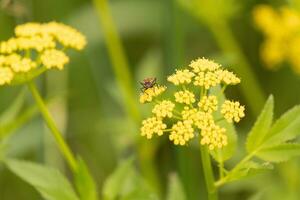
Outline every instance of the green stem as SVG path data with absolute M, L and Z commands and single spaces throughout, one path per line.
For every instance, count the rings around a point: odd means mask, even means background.
M 99 16 L 99 19 L 101 23 L 103 32 L 104 33 L 105 41 L 109 54 L 112 65 L 116 78 L 117 83 L 123 95 L 125 100 L 127 113 L 137 122 L 139 122 L 141 117 L 138 109 L 137 102 L 133 88 L 133 79 L 131 75 L 130 69 L 121 40 L 116 27 L 115 26 L 109 6 L 108 1 L 106 0 L 93 0 L 96 11 Z
M 128 62 L 121 40 L 114 22 L 109 6 L 108 0 L 93 0 L 94 7 L 99 17 L 106 44 L 112 65 L 116 78 L 117 84 L 120 89 L 125 101 L 125 108 L 129 116 L 138 124 L 141 120 L 141 116 L 138 108 L 138 104 L 136 96 L 134 90 L 132 89 L 134 85 L 132 81 L 133 77 L 131 75 L 130 68 Z M 137 150 L 139 162 L 141 169 L 143 175 L 149 180 L 151 185 L 159 192 L 161 188 L 157 171 L 155 167 L 153 159 L 156 149 L 154 145 L 150 146 L 142 139 L 137 139 Z
M 31 80 L 27 84 L 30 91 L 37 104 L 40 111 L 47 125 L 55 139 L 56 142 L 62 154 L 65 158 L 70 168 L 73 172 L 75 172 L 77 168 L 77 163 L 75 157 L 67 144 L 62 136 L 62 135 L 58 129 L 51 115 L 44 102 L 37 89 L 35 85 Z
M 218 198 L 217 194 L 217 190 L 214 184 L 214 177 L 209 154 L 208 149 L 206 145 L 202 145 L 200 144 L 201 157 L 203 168 L 206 185 L 208 194 L 208 199 L 211 200 L 217 200 Z

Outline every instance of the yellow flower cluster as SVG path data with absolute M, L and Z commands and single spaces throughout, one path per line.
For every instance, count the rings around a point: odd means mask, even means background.
M 143 120 L 142 125 L 143 125 L 141 129 L 141 134 L 142 136 L 146 136 L 149 139 L 151 139 L 154 133 L 155 133 L 159 136 L 163 135 L 164 129 L 166 129 L 167 125 L 163 123 L 161 119 L 154 117 L 152 117 L 145 120 Z
M 46 50 L 46 51 L 42 53 L 41 57 L 41 61 L 44 66 L 48 69 L 55 68 L 59 68 L 57 69 L 62 70 L 65 64 L 67 64 L 69 61 L 69 57 L 62 51 L 61 51 L 54 49 L 49 49 L 51 50 Z
M 78 50 L 82 50 L 86 44 L 86 39 L 82 34 L 73 28 L 64 24 L 55 22 L 48 23 L 28 23 L 15 27 L 15 36 L 5 41 L 0 42 L 0 85 L 10 84 L 17 76 L 22 77 L 28 77 L 28 72 L 34 74 L 34 70 L 38 70 L 42 68 L 49 69 L 54 68 L 62 70 L 69 61 L 69 58 L 62 49 L 67 48 L 72 48 Z
M 158 118 L 169 117 L 170 119 L 173 115 L 173 113 L 172 112 L 175 106 L 175 104 L 170 101 L 166 100 L 163 101 L 156 105 L 155 106 L 152 111 L 152 113 L 154 113 L 157 117 Z
M 226 100 L 223 104 L 221 108 L 221 112 L 224 116 L 225 119 L 230 123 L 234 122 L 233 121 L 238 122 L 241 121 L 239 120 L 245 116 L 244 111 L 245 110 L 244 106 L 241 106 L 240 103 L 236 101 L 237 102 Z
M 140 97 L 140 103 L 151 102 L 156 102 L 151 112 L 155 115 L 147 119 L 142 122 L 141 135 L 146 136 L 149 140 L 155 133 L 159 136 L 164 133 L 168 133 L 169 139 L 176 145 L 187 145 L 195 136 L 199 136 L 199 143 L 202 145 L 207 145 L 210 150 L 217 148 L 221 148 L 227 145 L 228 141 L 225 128 L 219 126 L 217 121 L 222 120 L 233 121 L 238 122 L 244 115 L 244 107 L 237 102 L 233 102 L 226 100 L 220 103 L 217 96 L 210 94 L 209 88 L 218 85 L 232 85 L 237 84 L 241 81 L 235 74 L 222 68 L 222 66 L 208 59 L 201 58 L 191 62 L 188 69 L 178 70 L 172 75 L 168 77 L 168 81 L 181 88 L 174 92 L 174 99 L 155 101 L 152 100 L 166 90 L 166 87 L 156 85 L 143 91 Z M 223 118 L 215 120 L 216 113 L 222 114 Z M 166 124 L 171 124 L 169 129 Z
M 184 70 L 176 70 L 176 73 L 168 77 L 168 81 L 169 81 L 176 85 L 183 84 L 189 84 L 192 80 L 193 75 L 194 77 L 194 73 L 190 72 L 190 71 L 186 69 Z
M 260 30 L 262 31 L 266 38 L 261 47 L 261 57 L 264 62 L 268 68 L 273 69 L 278 68 L 280 64 L 287 60 L 290 63 L 292 68 L 296 73 L 300 74 L 300 60 L 299 56 L 300 50 L 300 13 L 294 9 L 286 7 L 282 7 L 278 10 L 273 9 L 271 6 L 265 5 L 260 5 L 255 8 L 253 14 L 255 23 Z
M 154 86 L 154 87 L 146 89 L 142 94 L 141 92 L 140 99 L 140 103 L 152 102 L 153 99 L 158 96 L 166 90 L 166 87 L 164 86 Z
M 199 101 L 198 106 L 205 112 L 212 113 L 212 112 L 217 110 L 218 100 L 217 102 L 217 97 L 213 95 L 211 96 L 203 96 L 201 100 Z
M 174 142 L 175 145 L 185 145 L 190 139 L 194 138 L 194 130 L 192 126 L 193 125 L 193 121 L 189 120 L 184 120 L 186 121 L 179 121 L 175 124 L 172 126 L 172 130 L 170 136 L 169 134 L 169 139 Z
M 183 90 L 185 91 L 179 91 L 174 94 L 175 98 L 175 101 L 179 103 L 191 104 L 195 102 L 196 101 L 195 99 L 195 95 L 191 92 L 187 90 Z

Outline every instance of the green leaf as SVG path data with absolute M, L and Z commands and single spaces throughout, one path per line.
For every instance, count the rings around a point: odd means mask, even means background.
M 92 176 L 91 175 L 89 170 L 85 162 L 80 158 L 79 157 L 77 164 L 78 162 L 78 167 L 76 173 L 74 174 L 75 180 L 75 184 L 81 200 L 97 200 L 98 198 L 97 187 L 95 182 Z
M 281 116 L 274 124 L 271 128 L 266 137 L 267 139 L 266 144 L 263 146 L 273 146 L 273 145 L 282 143 L 295 138 L 296 136 L 300 134 L 300 106 L 295 106 L 295 107 L 291 109 Z
M 185 200 L 187 199 L 185 194 L 183 186 L 177 175 L 178 174 L 171 174 L 169 178 L 169 182 L 167 198 L 165 199 L 170 200 Z
M 210 151 L 210 153 L 215 160 L 220 163 L 225 161 L 231 158 L 234 154 L 236 149 L 237 143 L 237 136 L 236 131 L 233 124 L 225 122 L 227 121 L 223 121 L 225 120 L 217 122 L 218 125 L 225 128 L 226 130 L 226 134 L 228 138 L 228 145 L 224 147 L 221 149 Z M 218 97 L 218 102 L 223 102 L 225 101 L 225 97 L 223 93 L 221 92 L 221 88 L 219 87 L 215 87 L 209 91 Z M 222 117 L 221 113 L 217 113 L 214 115 L 215 119 L 218 119 Z
M 281 162 L 286 161 L 296 156 L 300 156 L 300 144 L 280 144 L 274 146 L 268 147 L 261 149 L 258 153 L 257 151 L 256 156 L 266 161 L 275 162 Z
M 127 175 L 130 171 L 132 166 L 133 160 L 132 158 L 122 162 L 118 168 L 114 171 L 112 175 L 111 174 L 105 182 L 103 188 L 103 193 L 104 199 L 111 200 L 112 200 L 118 197 L 118 195 L 126 181 L 126 177 Z
M 250 152 L 254 151 L 257 148 L 263 143 L 266 136 L 271 126 L 273 118 L 273 114 L 274 104 L 273 96 L 271 95 L 266 102 L 264 107 L 251 130 L 248 135 L 247 141 L 246 143 L 247 151 Z
M 50 200 L 79 200 L 70 183 L 60 172 L 55 169 L 37 164 L 25 161 L 21 161 L 9 159 L 10 160 L 5 160 L 5 163 L 10 170 L 17 175 L 22 179 L 34 187 L 45 199 Z
M 273 169 L 273 165 L 272 165 L 269 163 L 259 163 L 252 161 L 248 161 L 243 164 L 243 166 L 241 166 L 239 170 L 234 171 L 233 173 L 229 174 L 228 182 L 238 180 L 249 178 L 256 175 L 270 170 Z

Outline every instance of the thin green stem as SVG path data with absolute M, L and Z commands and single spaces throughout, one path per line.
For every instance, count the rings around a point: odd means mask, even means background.
M 37 104 L 40 111 L 47 125 L 55 139 L 56 142 L 62 154 L 66 160 L 69 165 L 70 169 L 74 172 L 76 171 L 77 167 L 77 163 L 75 157 L 67 144 L 62 136 L 62 135 L 58 129 L 55 122 L 54 121 L 42 98 L 39 93 L 34 83 L 35 82 L 29 81 L 27 84 L 30 91 Z
M 112 65 L 116 78 L 117 83 L 121 91 L 124 98 L 126 104 L 125 108 L 130 117 L 139 123 L 141 117 L 138 109 L 137 102 L 133 88 L 133 81 L 132 83 L 133 78 L 131 75 L 130 69 L 126 55 L 119 35 L 116 27 L 110 10 L 108 0 L 93 0 L 94 6 L 96 11 L 99 16 L 99 19 L 101 23 L 103 32 L 104 33 L 105 41 L 109 54 Z
M 211 163 L 210 157 L 207 146 L 202 145 L 200 144 L 201 157 L 203 169 L 205 179 L 208 195 L 208 199 L 211 200 L 217 200 L 218 198 L 217 193 L 217 189 L 214 184 L 214 177 L 212 168 Z

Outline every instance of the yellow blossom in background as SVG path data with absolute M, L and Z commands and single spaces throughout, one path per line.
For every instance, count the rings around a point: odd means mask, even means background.
M 141 129 L 141 135 L 147 137 L 148 139 L 152 138 L 154 134 L 160 136 L 166 133 L 171 141 L 176 145 L 186 145 L 194 138 L 198 136 L 200 145 L 205 145 L 211 150 L 224 147 L 228 144 L 228 140 L 225 128 L 218 125 L 216 121 L 224 120 L 230 122 L 239 122 L 244 115 L 244 107 L 237 102 L 227 100 L 220 102 L 216 96 L 210 93 L 210 89 L 216 86 L 220 86 L 224 88 L 228 85 L 234 85 L 240 83 L 240 79 L 233 73 L 225 69 L 220 65 L 210 60 L 204 58 L 200 58 L 191 62 L 187 69 L 176 70 L 174 74 L 170 75 L 167 80 L 180 89 L 175 90 L 172 99 L 166 99 L 162 96 L 157 99 L 167 88 L 153 84 L 152 87 L 146 89 L 140 94 L 140 103 L 155 102 L 154 106 L 152 110 L 153 116 L 143 121 Z M 220 119 L 215 119 L 215 112 L 224 117 Z
M 49 69 L 53 68 L 57 68 L 60 70 L 62 70 L 65 64 L 66 64 L 69 62 L 69 58 L 64 52 L 59 50 L 52 49 L 50 50 L 46 50 L 41 56 L 41 61 L 44 66 Z
M 175 97 L 175 101 L 179 103 L 191 104 L 195 102 L 196 101 L 195 99 L 195 95 L 191 92 L 187 90 L 183 90 L 185 91 L 180 91 L 175 93 L 174 95 Z
M 158 96 L 166 90 L 166 87 L 164 86 L 154 86 L 154 87 L 146 89 L 142 94 L 141 92 L 140 99 L 140 103 L 152 102 L 153 98 L 157 97 Z
M 265 40 L 261 47 L 260 54 L 262 59 L 266 65 L 266 67 L 270 69 L 274 69 L 278 68 L 280 64 L 286 61 L 289 63 L 294 71 L 295 72 L 300 75 L 300 63 L 299 56 L 300 48 L 299 44 L 300 36 L 300 14 L 297 10 L 284 6 L 278 9 L 275 9 L 270 6 L 266 5 L 260 5 L 255 8 L 253 12 L 254 21 L 258 28 L 262 31 L 265 36 Z
M 239 122 L 241 118 L 243 118 L 245 116 L 244 111 L 245 110 L 244 106 L 241 106 L 239 102 L 235 101 L 237 102 L 226 100 L 222 105 L 221 109 L 221 113 L 223 114 L 225 119 L 229 122 L 232 123 L 232 121 Z
M 41 71 L 42 73 L 44 69 L 50 69 L 54 68 L 62 70 L 69 61 L 69 58 L 63 50 L 66 48 L 70 48 L 78 50 L 82 50 L 86 44 L 85 36 L 75 29 L 62 23 L 52 22 L 47 23 L 29 23 L 18 25 L 15 29 L 15 37 L 9 38 L 8 40 L 0 42 L 0 67 L 1 71 L 0 80 L 0 85 L 10 84 L 17 77 L 23 76 L 23 78 L 17 80 L 25 80 L 29 77 L 34 78 L 35 70 L 43 69 Z M 28 76 L 31 72 L 34 76 Z M 40 73 L 36 73 L 36 76 Z

